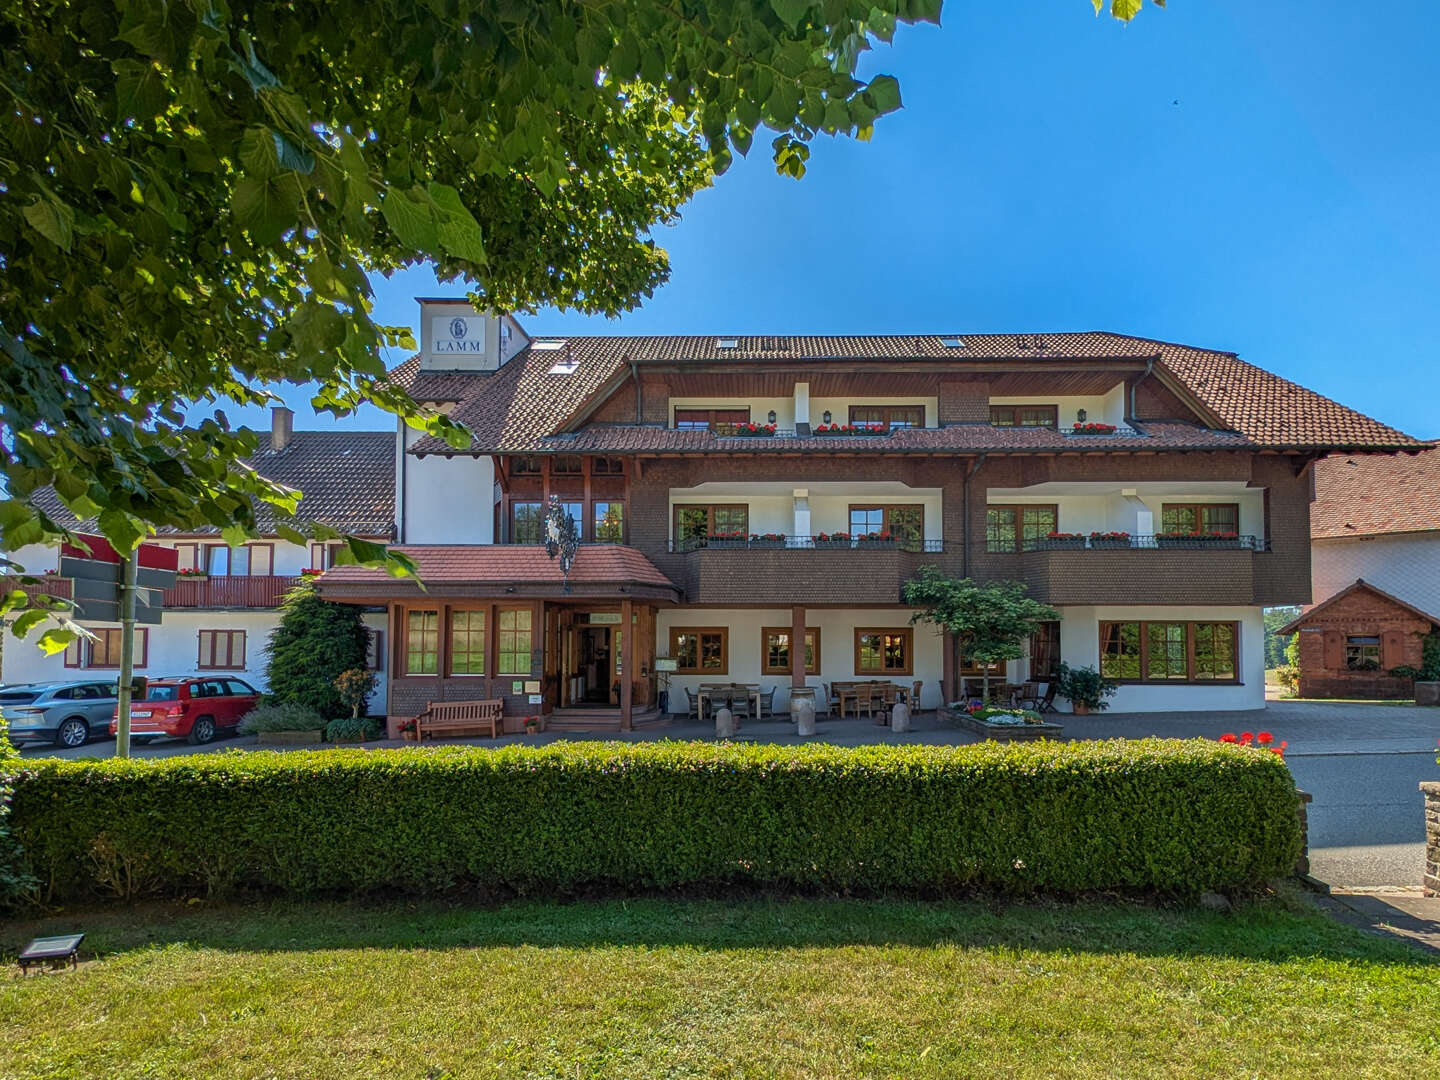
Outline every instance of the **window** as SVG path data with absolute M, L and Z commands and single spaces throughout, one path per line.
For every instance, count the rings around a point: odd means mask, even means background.
M 762 675 L 791 675 L 791 649 L 792 629 L 785 627 L 767 627 L 762 629 Z M 804 633 L 805 649 L 805 675 L 820 675 L 819 660 L 819 648 L 820 632 L 818 628 L 807 628 Z
M 370 629 L 367 638 L 366 669 L 377 672 L 383 670 L 384 656 L 384 631 L 376 629 Z
M 705 546 L 708 536 L 735 534 L 739 536 L 748 536 L 748 507 L 742 504 L 734 505 L 679 505 L 675 506 L 674 533 L 677 548 L 684 549 Z
M 498 612 L 498 646 L 497 673 L 501 675 L 527 675 L 531 674 L 532 654 L 532 608 L 518 609 L 503 609 Z
M 1100 670 L 1104 676 L 1118 681 L 1160 683 L 1200 682 L 1198 683 L 1238 682 L 1238 624 L 1231 622 L 1156 622 L 1109 622 L 1100 624 Z
M 854 669 L 856 674 L 871 675 L 911 675 L 913 668 L 913 633 L 911 629 L 860 628 L 855 631 L 855 658 Z
M 583 471 L 583 466 L 581 457 L 574 455 L 556 455 L 552 460 L 551 469 L 552 475 L 581 475 Z
M 676 408 L 675 413 L 675 430 L 708 430 L 715 432 L 733 430 L 734 425 L 748 423 L 750 419 L 749 407 L 739 408 L 712 409 Z
M 1042 623 L 1030 640 L 1029 670 L 1031 680 L 1048 680 L 1056 677 L 1060 656 L 1060 623 L 1055 621 Z
M 1239 505 L 1234 503 L 1218 504 L 1181 504 L 1167 503 L 1162 505 L 1162 533 L 1184 533 L 1213 535 L 1226 533 L 1239 534 Z
M 248 548 L 250 559 L 250 575 L 269 576 L 274 574 L 273 563 L 274 546 L 270 544 L 250 544 Z
M 312 570 L 327 570 L 336 565 L 336 559 L 346 546 L 343 540 L 325 543 L 314 543 L 310 544 L 311 552 L 311 561 L 310 565 Z
M 1054 405 L 990 405 L 990 422 L 993 426 L 1010 427 L 1033 427 L 1056 428 L 1058 424 L 1058 406 Z
M 410 675 L 433 675 L 438 673 L 439 639 L 439 612 L 432 610 L 411 610 L 406 612 L 405 628 L 406 632 L 404 673 Z
M 593 540 L 598 543 L 612 543 L 619 544 L 624 542 L 624 514 L 625 506 L 624 502 L 608 501 L 595 501 L 592 507 Z
M 77 638 L 66 647 L 63 658 L 63 666 L 67 668 L 80 668 L 84 666 L 83 660 L 85 645 L 83 639 Z
M 622 475 L 624 471 L 623 459 L 612 457 L 594 457 L 592 461 L 592 475 Z
M 672 627 L 670 631 L 670 655 L 677 663 L 676 671 L 680 674 L 723 675 L 728 673 L 728 631 L 724 628 Z
M 516 544 L 537 544 L 543 541 L 544 533 L 544 505 L 539 502 L 515 502 L 511 508 L 511 519 L 510 542 Z
M 242 681 L 233 679 L 228 679 L 223 682 L 229 694 L 233 696 L 247 696 L 257 694 L 256 690 L 248 684 Z
M 517 456 L 510 458 L 510 472 L 512 476 L 529 475 L 540 476 L 544 470 L 540 458 L 536 456 Z
M 925 409 L 923 405 L 906 406 L 892 405 L 858 406 L 852 405 L 849 410 L 849 419 L 851 424 L 862 425 L 880 425 L 892 430 L 914 427 L 923 428 L 925 424 Z
M 873 506 L 851 505 L 849 509 L 849 530 L 852 536 L 857 538 L 869 534 L 889 534 L 905 546 L 916 549 L 923 547 L 924 535 L 924 506 L 916 504 L 906 505 L 877 505 Z
M 1381 639 L 1377 636 L 1347 636 L 1345 648 L 1346 669 L 1353 671 L 1379 671 L 1381 661 Z
M 116 668 L 120 667 L 122 630 L 118 628 L 92 630 L 95 640 L 88 645 L 88 667 Z M 149 630 L 145 628 L 136 628 L 134 632 L 134 644 L 133 665 L 136 669 L 145 667 L 148 657 L 148 638 Z
M 1035 550 L 1048 533 L 1057 531 L 1058 509 L 1055 505 L 1023 505 L 1019 506 L 987 506 L 987 551 L 993 553 L 1010 553 L 1021 551 Z
M 450 611 L 449 642 L 449 673 L 453 675 L 481 675 L 485 674 L 486 612 L 482 610 L 469 609 Z
M 200 569 L 199 545 L 195 543 L 182 543 L 174 545 L 177 553 L 177 571 Z
M 199 652 L 197 667 L 202 670 L 243 670 L 245 666 L 245 653 L 246 635 L 244 630 L 201 630 L 198 635 L 199 643 Z
M 233 548 L 221 545 L 209 545 L 205 550 L 207 573 L 212 576 L 247 576 L 250 572 L 250 550 L 246 547 L 237 547 Z

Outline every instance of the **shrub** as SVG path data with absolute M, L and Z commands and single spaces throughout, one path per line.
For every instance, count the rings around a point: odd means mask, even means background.
M 368 717 L 347 716 L 333 719 L 325 726 L 325 736 L 329 742 L 356 742 L 379 737 L 381 725 L 377 719 Z
M 1109 708 L 1107 698 L 1116 694 L 1118 683 L 1104 676 L 1092 667 L 1071 668 L 1062 661 L 1058 666 L 1056 677 L 1058 695 L 1077 705 L 1083 705 L 1094 711 L 1102 711 Z
M 327 602 L 314 593 L 313 584 L 303 582 L 286 597 L 279 626 L 272 632 L 268 646 L 267 677 L 270 697 L 278 702 L 304 705 L 327 719 L 347 715 L 350 711 L 334 685 L 337 678 L 346 670 L 365 667 L 369 630 L 364 626 L 359 606 Z
M 353 668 L 343 672 L 335 679 L 334 687 L 342 703 L 351 709 L 351 717 L 359 717 L 377 683 L 376 674 L 363 668 Z
M 1300 669 L 1292 664 L 1287 664 L 1275 669 L 1277 680 L 1288 695 L 1293 696 L 1298 694 L 1299 688 Z
M 19 756 L 8 736 L 8 721 L 0 710 L 0 910 L 5 910 L 15 905 L 35 884 L 26 870 L 23 853 L 11 829 L 10 818 L 13 789 L 10 774 L 19 763 Z
M 1300 846 L 1295 787 L 1285 763 L 1273 754 L 1203 741 L 1100 742 L 869 747 L 579 743 L 513 747 L 227 753 L 142 760 L 30 760 L 17 777 L 14 823 L 31 865 L 55 902 L 99 895 L 96 852 L 165 893 L 258 889 L 297 895 L 391 889 L 427 892 L 463 885 L 542 892 L 739 885 L 859 890 L 984 888 L 1014 893 L 1125 889 L 1180 894 L 1247 887 L 1292 871 Z
M 242 718 L 239 725 L 240 732 L 247 734 L 265 732 L 319 731 L 325 728 L 326 722 L 318 712 L 304 705 L 293 703 L 271 703 L 261 705 Z

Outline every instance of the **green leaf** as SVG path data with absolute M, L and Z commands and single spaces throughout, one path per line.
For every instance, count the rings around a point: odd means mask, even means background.
M 443 254 L 436 222 L 431 210 L 433 202 L 428 194 L 422 190 L 400 191 L 392 187 L 385 194 L 381 203 L 381 211 L 386 222 L 400 242 L 419 252 L 437 256 Z
M 232 208 L 237 224 L 250 233 L 255 242 L 266 245 L 277 243 L 286 232 L 297 225 L 300 189 L 293 176 L 286 174 L 264 178 L 249 176 L 242 178 L 235 186 Z
M 31 609 L 23 612 L 19 617 L 15 619 L 12 628 L 13 635 L 18 638 L 24 638 L 32 630 L 49 618 L 48 611 L 41 609 Z
M 801 20 L 805 16 L 812 6 L 811 0 L 770 0 L 770 7 L 788 28 L 797 28 Z
M 1117 19 L 1124 21 L 1129 21 L 1139 13 L 1143 5 L 1143 0 L 1111 0 L 1111 15 Z
M 864 92 L 870 99 L 876 111 L 876 115 L 883 115 L 901 108 L 902 102 L 898 80 L 889 75 L 878 75 L 869 82 Z
M 144 534 L 134 518 L 119 509 L 111 508 L 102 512 L 98 517 L 99 529 L 115 548 L 122 552 L 131 551 L 140 541 Z
M 22 211 L 27 223 L 64 251 L 69 252 L 72 246 L 74 231 L 74 213 L 69 207 L 57 200 L 39 198 L 25 206 Z
M 290 543 L 303 548 L 307 546 L 308 540 L 304 533 L 289 525 L 277 522 L 275 526 L 277 535 Z
M 43 652 L 48 656 L 63 652 L 79 638 L 79 633 L 67 629 L 53 628 L 42 634 L 37 643 Z
M 438 232 L 439 242 L 448 252 L 456 257 L 478 265 L 484 265 L 486 260 L 482 230 L 469 210 L 465 207 L 457 190 L 447 185 L 432 182 L 428 187 L 429 194 L 444 213 Z

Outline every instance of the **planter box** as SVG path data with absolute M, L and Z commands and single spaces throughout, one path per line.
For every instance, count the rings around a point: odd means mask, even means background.
M 1156 535 L 1156 546 L 1162 549 L 1201 550 L 1224 549 L 1233 550 L 1240 549 L 1242 545 L 1239 539 L 1195 537 L 1167 537 Z
M 811 433 L 816 437 L 883 437 L 889 434 L 887 430 L 875 431 L 858 430 L 854 431 L 817 431 Z
M 824 540 L 815 540 L 814 547 L 819 550 L 844 550 L 849 549 L 855 546 L 855 542 L 848 539 L 828 539 Z
M 1090 548 L 1094 550 L 1128 550 L 1132 545 L 1130 539 L 1102 539 L 1092 538 L 1089 542 Z
M 992 724 L 975 718 L 968 713 L 945 708 L 941 711 L 946 718 L 962 729 L 998 741 L 1033 741 L 1041 739 L 1063 739 L 1063 726 L 1057 723 L 1045 722 L 1020 725 L 1008 725 Z
M 1041 538 L 1039 542 L 1039 550 L 1083 550 L 1086 546 L 1086 539 L 1082 537 L 1052 538 Z
M 284 731 L 261 732 L 257 733 L 257 745 L 309 745 L 323 743 L 323 730 L 316 730 Z

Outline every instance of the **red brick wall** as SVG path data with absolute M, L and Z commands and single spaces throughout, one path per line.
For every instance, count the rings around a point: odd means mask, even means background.
M 1338 600 L 1307 618 L 1299 634 L 1300 696 L 1382 698 L 1408 697 L 1413 694 L 1413 681 L 1387 675 L 1389 668 L 1406 665 L 1418 668 L 1422 661 L 1423 638 L 1431 629 L 1430 623 L 1377 594 L 1361 589 Z M 1381 637 L 1382 647 L 1381 670 L 1376 672 L 1349 671 L 1344 664 L 1345 639 L 1350 636 Z

